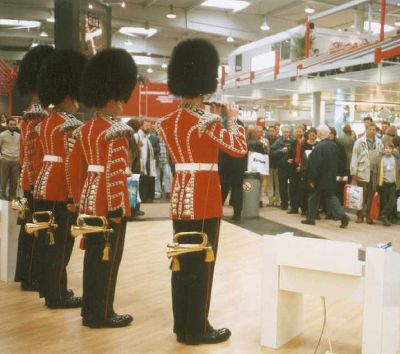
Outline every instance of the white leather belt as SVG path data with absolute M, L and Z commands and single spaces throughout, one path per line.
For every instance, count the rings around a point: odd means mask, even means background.
M 104 172 L 104 166 L 102 165 L 88 165 L 88 170 L 86 171 L 91 172 L 97 172 L 101 173 Z
M 44 155 L 43 160 L 43 162 L 51 162 L 62 163 L 63 161 L 62 157 L 61 156 L 51 155 Z
M 178 163 L 176 164 L 175 165 L 175 170 L 178 171 L 218 171 L 218 164 L 216 163 Z

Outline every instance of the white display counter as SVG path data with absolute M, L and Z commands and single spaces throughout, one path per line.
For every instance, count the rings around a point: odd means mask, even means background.
M 18 238 L 20 226 L 16 224 L 18 213 L 10 208 L 11 203 L 4 200 L 0 200 L 0 280 L 5 281 L 13 281 L 15 273 L 16 262 L 18 243 Z

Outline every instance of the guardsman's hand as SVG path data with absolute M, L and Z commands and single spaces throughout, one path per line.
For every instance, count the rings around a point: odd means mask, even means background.
M 120 217 L 114 217 L 109 219 L 111 220 L 111 221 L 116 224 L 120 224 L 122 220 L 122 218 Z
M 74 204 L 68 203 L 67 206 L 67 210 L 71 212 L 76 212 L 77 209 L 75 205 Z
M 237 119 L 239 116 L 239 106 L 234 103 L 228 103 L 225 108 L 227 117 L 228 121 L 229 120 Z

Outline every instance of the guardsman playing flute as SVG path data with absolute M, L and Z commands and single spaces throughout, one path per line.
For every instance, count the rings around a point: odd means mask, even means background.
M 208 41 L 201 39 L 189 39 L 181 42 L 174 48 L 168 69 L 168 84 L 171 93 L 183 99 L 179 109 L 166 116 L 161 122 L 159 128 L 161 136 L 165 141 L 175 165 L 170 214 L 173 220 L 173 228 L 176 233 L 193 231 L 206 233 L 215 256 L 217 252 L 220 223 L 222 213 L 220 183 L 218 171 L 218 153 L 220 149 L 232 156 L 241 157 L 247 153 L 247 148 L 244 129 L 237 124 L 238 110 L 235 104 L 226 104 L 227 122 L 227 131 L 223 127 L 220 115 L 205 112 L 201 107 L 203 99 L 207 95 L 214 93 L 217 87 L 219 58 L 216 48 Z M 208 317 L 214 267 L 214 262 L 204 262 L 204 252 L 196 252 L 180 256 L 181 270 L 172 273 L 172 296 L 174 320 L 174 331 L 177 336 L 177 341 L 186 344 L 212 344 L 225 341 L 232 335 L 228 328 L 215 329 L 209 324 Z M 182 237 L 183 243 L 193 243 L 193 237 Z M 217 109 L 214 104 L 213 111 Z

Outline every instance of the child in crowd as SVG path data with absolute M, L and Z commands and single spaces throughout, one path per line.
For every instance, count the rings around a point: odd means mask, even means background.
M 391 142 L 384 145 L 384 154 L 381 158 L 379 164 L 379 169 L 378 180 L 379 186 L 381 193 L 381 209 L 380 218 L 383 222 L 385 226 L 392 226 L 390 221 L 396 202 L 396 183 L 399 183 L 398 168 L 398 163 L 397 159 L 393 155 L 394 146 Z

